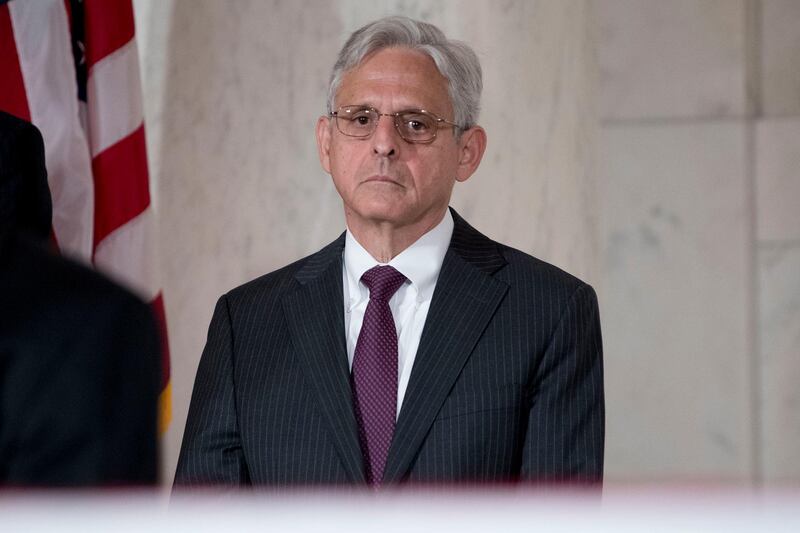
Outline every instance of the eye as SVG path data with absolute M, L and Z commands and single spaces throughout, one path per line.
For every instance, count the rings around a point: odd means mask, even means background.
M 346 116 L 355 126 L 362 127 L 366 127 L 370 126 L 375 119 L 374 114 L 371 110 L 367 109 L 355 109 L 351 111 L 349 109 Z
M 435 120 L 434 118 L 423 113 L 415 112 L 409 112 L 401 115 L 402 125 L 403 129 L 409 133 L 415 135 L 427 135 L 435 126 Z

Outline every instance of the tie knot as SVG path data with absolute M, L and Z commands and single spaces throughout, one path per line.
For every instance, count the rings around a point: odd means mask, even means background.
M 361 280 L 370 290 L 370 299 L 375 299 L 389 302 L 388 301 L 404 282 L 406 280 L 405 276 L 392 267 L 387 265 L 374 267 L 367 271 L 362 275 Z

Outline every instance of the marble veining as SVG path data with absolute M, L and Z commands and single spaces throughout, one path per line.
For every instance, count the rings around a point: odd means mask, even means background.
M 743 124 L 644 125 L 618 125 L 603 128 L 599 188 L 602 261 L 600 291 L 601 312 L 604 322 L 607 405 L 609 412 L 607 440 L 607 478 L 627 480 L 666 479 L 747 481 L 752 470 L 751 395 L 747 300 L 748 268 L 748 237 Z
M 760 245 L 758 257 L 759 275 L 759 312 L 760 317 L 759 354 L 761 365 L 761 410 L 763 423 L 761 439 L 765 480 L 773 482 L 788 482 L 800 478 L 800 389 L 800 282 L 800 240 L 788 243 Z

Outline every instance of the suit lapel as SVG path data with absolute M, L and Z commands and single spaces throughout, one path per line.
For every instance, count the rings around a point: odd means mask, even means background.
M 357 435 L 357 427 L 352 407 L 351 390 L 346 350 L 343 314 L 342 270 L 341 261 L 344 240 L 344 235 L 310 258 L 295 276 L 300 285 L 298 289 L 284 297 L 283 306 L 293 342 L 301 362 L 302 368 L 317 396 L 321 412 L 327 423 L 338 453 L 347 472 L 353 482 L 365 483 L 362 455 Z
M 504 265 L 505 261 L 498 249 L 497 244 L 479 233 L 452 211 L 455 223 L 453 236 L 442 266 L 425 324 L 387 462 L 383 481 L 388 483 L 401 481 L 406 474 L 436 416 L 473 349 L 509 287 L 504 282 L 494 279 L 491 275 Z

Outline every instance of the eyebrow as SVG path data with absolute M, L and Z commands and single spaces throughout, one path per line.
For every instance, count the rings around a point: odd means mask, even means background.
M 423 106 L 418 106 L 414 107 L 406 107 L 394 112 L 388 112 L 385 114 L 393 114 L 407 112 L 415 112 L 424 111 L 436 115 L 437 117 L 441 115 L 440 114 L 427 108 Z M 378 107 L 370 104 L 362 103 L 364 104 L 346 104 L 338 107 L 346 107 L 371 108 L 383 113 L 385 112 L 382 110 L 378 109 Z

